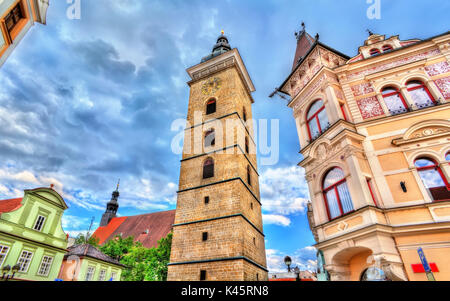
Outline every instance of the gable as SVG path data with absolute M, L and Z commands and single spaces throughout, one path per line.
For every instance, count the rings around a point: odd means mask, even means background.
M 54 189 L 50 188 L 36 188 L 38 189 L 29 190 L 25 190 L 25 196 L 30 195 L 31 195 L 40 199 L 44 201 L 52 204 L 64 210 L 68 209 L 68 207 L 61 195 L 57 193 Z

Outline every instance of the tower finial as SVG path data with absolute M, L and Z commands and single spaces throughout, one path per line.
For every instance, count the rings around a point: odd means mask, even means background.
M 302 26 L 302 30 L 305 31 L 306 27 L 305 23 L 302 21 L 301 26 Z
M 367 29 L 367 31 L 369 35 L 370 36 L 375 34 L 369 29 Z
M 120 177 L 117 184 L 116 191 L 120 190 L 119 189 L 120 183 Z
M 222 28 L 221 33 L 223 36 L 224 34 L 224 30 Z

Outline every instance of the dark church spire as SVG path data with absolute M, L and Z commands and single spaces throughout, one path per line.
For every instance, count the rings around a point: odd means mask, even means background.
M 218 38 L 216 43 L 214 46 L 211 54 L 207 56 L 202 59 L 202 62 L 204 62 L 222 54 L 232 49 L 229 43 L 228 38 L 224 35 L 224 31 L 222 29 L 221 34 Z
M 106 210 L 102 217 L 100 225 L 102 227 L 108 225 L 112 218 L 116 217 L 117 212 L 119 207 L 118 200 L 120 194 L 119 192 L 120 178 L 115 191 L 113 191 L 111 200 L 107 203 Z

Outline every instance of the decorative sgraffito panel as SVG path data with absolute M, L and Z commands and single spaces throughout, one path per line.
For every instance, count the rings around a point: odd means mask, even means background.
M 384 115 L 384 112 L 378 100 L 375 96 L 372 97 L 364 98 L 356 101 L 362 116 L 363 118 L 364 119 L 372 118 L 374 117 L 378 117 Z
M 437 87 L 438 87 L 445 99 L 450 99 L 450 76 L 441 79 L 435 80 L 435 83 Z
M 425 70 L 430 77 L 431 77 L 449 72 L 450 72 L 450 64 L 446 61 L 442 61 L 444 62 L 441 62 L 431 65 L 425 67 Z
M 369 83 L 361 83 L 363 84 L 356 85 L 351 87 L 353 93 L 355 97 L 356 97 L 368 94 L 375 92 L 375 91 L 371 84 Z

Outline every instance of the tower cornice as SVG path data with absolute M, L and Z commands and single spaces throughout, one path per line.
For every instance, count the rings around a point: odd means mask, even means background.
M 237 48 L 235 48 L 230 51 L 224 53 L 218 56 L 204 62 L 191 67 L 186 70 L 190 77 L 191 77 L 191 81 L 187 83 L 192 86 L 193 83 L 208 77 L 216 73 L 231 67 L 236 66 L 237 69 L 249 93 L 249 94 L 255 91 L 255 88 L 253 83 Z

